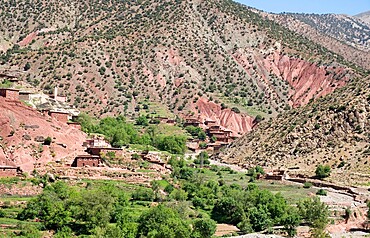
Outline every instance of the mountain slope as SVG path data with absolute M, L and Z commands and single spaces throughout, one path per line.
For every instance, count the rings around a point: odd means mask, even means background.
M 354 32 L 349 29 L 347 23 L 344 18 L 344 16 L 330 15 L 334 19 L 338 17 L 337 21 L 333 21 L 337 24 L 326 20 L 331 19 L 329 18 L 321 17 L 321 15 L 314 15 L 322 21 L 321 28 L 309 21 L 311 15 L 299 14 L 266 14 L 271 19 L 293 31 L 306 37 L 316 43 L 321 45 L 338 54 L 344 57 L 347 61 L 352 62 L 366 69 L 370 70 L 370 48 L 366 46 L 362 43 L 367 36 L 366 27 L 359 29 L 352 29 Z M 363 41 L 357 42 L 350 36 L 356 33 L 362 37 Z M 307 15 L 308 23 L 296 16 L 299 16 L 304 19 Z M 330 34 L 338 30 L 342 32 L 342 34 Z M 349 42 L 342 40 L 346 38 L 353 39 Z M 353 27 L 356 25 L 354 24 L 349 27 Z M 347 28 L 343 27 L 347 24 Z
M 354 17 L 358 18 L 367 23 L 370 25 L 370 11 L 366 11 L 368 12 L 364 12 L 356 15 Z
M 298 173 L 313 175 L 316 164 L 330 164 L 334 174 L 331 179 L 336 182 L 351 184 L 359 184 L 368 182 L 370 177 L 370 149 L 369 145 L 370 139 L 370 93 L 369 89 L 370 83 L 370 78 L 357 80 L 327 96 L 305 106 L 280 115 L 274 119 L 261 123 L 256 130 L 244 136 L 235 142 L 217 156 L 225 161 L 243 164 L 249 166 L 257 164 L 272 168 L 299 168 Z
M 357 18 L 345 15 L 329 14 L 288 14 L 291 16 L 309 25 L 315 29 L 326 35 L 330 36 L 340 41 L 346 42 L 347 44 L 369 52 L 370 48 L 370 26 L 359 20 Z
M 22 69 L 28 61 L 31 67 L 21 78 L 48 93 L 57 85 L 75 106 L 97 116 L 122 113 L 128 116 L 135 116 L 144 100 L 159 102 L 178 115 L 201 114 L 199 110 L 192 111 L 201 97 L 215 102 L 235 105 L 248 114 L 270 116 L 276 115 L 288 108 L 304 105 L 311 100 L 331 92 L 336 88 L 345 85 L 353 76 L 358 75 L 357 68 L 345 61 L 343 57 L 297 34 L 266 18 L 262 13 L 228 0 L 184 1 L 159 0 L 155 1 L 120 1 L 116 0 L 104 1 L 58 1 L 52 0 L 47 3 L 40 0 L 35 1 L 31 4 L 20 0 L 10 2 L 1 0 L 0 20 L 5 40 L 12 42 L 14 47 L 2 55 L 2 61 L 6 66 L 15 65 Z

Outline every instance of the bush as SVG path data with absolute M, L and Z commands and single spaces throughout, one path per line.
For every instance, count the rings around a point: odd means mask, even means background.
M 305 182 L 303 186 L 303 188 L 307 188 L 307 189 L 312 187 L 312 183 L 309 182 Z
M 327 191 L 323 189 L 319 189 L 316 193 L 316 195 L 323 196 L 327 196 Z
M 319 179 L 325 178 L 330 176 L 331 169 L 329 165 L 318 165 L 315 172 L 316 176 L 316 177 L 321 178 Z
M 44 141 L 43 145 L 44 144 L 45 145 L 51 145 L 52 142 L 52 138 L 51 137 L 47 137 Z

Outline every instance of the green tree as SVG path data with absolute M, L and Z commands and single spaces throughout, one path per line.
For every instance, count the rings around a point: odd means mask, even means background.
M 220 223 L 225 223 L 237 225 L 240 221 L 241 222 L 244 215 L 244 212 L 240 205 L 234 198 L 230 197 L 222 197 L 221 199 L 217 201 L 212 211 L 212 219 Z
M 196 164 L 199 164 L 201 168 L 202 167 L 204 166 L 202 165 L 208 165 L 210 164 L 209 157 L 208 153 L 206 151 L 202 151 L 198 156 L 197 154 L 197 159 L 194 160 L 195 165 Z
M 83 191 L 80 197 L 76 203 L 77 203 L 79 207 L 76 212 L 76 216 L 77 220 L 86 225 L 87 229 L 91 230 L 97 227 L 103 227 L 107 225 L 111 219 L 111 215 L 113 211 L 115 200 L 111 192 L 108 191 L 103 188 L 88 190 Z
M 136 120 L 136 124 L 138 125 L 147 126 L 149 125 L 148 119 L 143 115 L 139 116 Z
M 320 229 L 324 229 L 328 223 L 329 210 L 327 206 L 323 203 L 322 203 L 318 197 L 314 197 L 314 198 L 305 199 L 305 200 L 299 202 L 298 205 L 299 213 L 302 218 L 305 222 L 309 223 L 311 227 L 317 228 Z
M 191 234 L 191 230 L 189 225 L 187 222 L 180 218 L 179 214 L 174 211 L 174 210 L 163 205 L 158 205 L 160 206 L 150 208 L 148 211 L 143 213 L 140 217 L 138 221 L 138 235 L 141 236 L 155 238 L 189 238 Z
M 290 237 L 294 237 L 297 233 L 296 229 L 301 222 L 301 217 L 300 217 L 298 209 L 294 207 L 289 207 L 286 212 L 283 216 L 281 220 L 282 221 L 281 223 L 284 227 L 284 228 Z
M 211 238 L 216 231 L 216 223 L 214 220 L 207 218 L 203 218 L 201 219 L 196 219 L 193 224 L 194 233 L 193 237 L 206 238 Z

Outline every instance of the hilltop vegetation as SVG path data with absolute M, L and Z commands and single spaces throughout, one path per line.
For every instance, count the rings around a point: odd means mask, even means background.
M 292 105 L 300 106 L 310 99 L 329 92 L 343 85 L 354 72 L 350 68 L 360 69 L 345 60 L 340 56 L 265 17 L 260 13 L 232 1 L 224 0 L 190 1 L 171 1 L 167 0 L 149 1 L 57 1 L 51 0 L 46 6 L 40 0 L 31 4 L 21 1 L 1 2 L 0 17 L 3 34 L 6 40 L 13 43 L 13 47 L 4 52 L 1 57 L 3 66 L 17 66 L 22 69 L 28 69 L 21 78 L 48 93 L 57 85 L 67 97 L 70 103 L 83 110 L 96 116 L 118 114 L 129 116 L 140 113 L 138 106 L 141 101 L 159 102 L 171 111 L 180 114 L 197 113 L 193 106 L 199 98 L 204 97 L 219 103 L 226 102 L 263 114 L 274 115 L 287 109 Z M 311 87 L 312 92 L 301 90 L 298 82 L 305 82 L 310 76 L 326 80 L 329 84 L 320 88 Z M 280 65 L 280 61 L 290 61 L 293 63 Z M 298 70 L 302 74 L 294 75 Z

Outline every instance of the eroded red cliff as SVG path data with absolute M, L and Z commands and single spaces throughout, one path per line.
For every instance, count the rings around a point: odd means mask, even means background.
M 76 154 L 83 152 L 82 144 L 86 137 L 84 133 L 64 123 L 62 123 L 48 116 L 43 115 L 37 111 L 25 105 L 18 101 L 9 101 L 0 97 L 0 135 L 1 139 L 0 156 L 0 165 L 20 166 L 23 171 L 32 171 L 38 165 L 44 165 L 50 162 L 59 160 L 71 162 Z M 51 137 L 52 141 L 51 146 L 43 145 L 43 138 Z
M 254 118 L 245 114 L 236 113 L 229 108 L 223 109 L 220 107 L 222 106 L 211 101 L 209 101 L 204 98 L 200 98 L 196 103 L 196 106 L 198 110 L 198 117 L 203 120 L 210 119 L 216 121 L 216 123 L 232 131 L 233 131 L 234 135 L 237 134 L 241 135 L 252 130 L 252 128 L 254 125 Z

